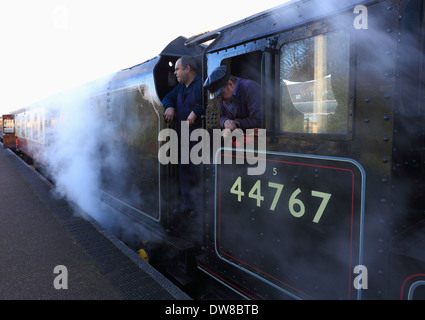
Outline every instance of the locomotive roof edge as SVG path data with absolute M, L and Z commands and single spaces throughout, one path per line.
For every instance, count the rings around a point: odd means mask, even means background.
M 208 52 L 212 52 L 231 47 L 235 45 L 272 35 L 297 26 L 335 14 L 351 9 L 358 5 L 365 5 L 384 1 L 382 0 L 327 0 L 325 4 L 323 0 L 294 0 L 269 9 L 214 30 L 193 36 L 186 41 L 185 45 L 189 47 L 214 40 L 208 47 Z

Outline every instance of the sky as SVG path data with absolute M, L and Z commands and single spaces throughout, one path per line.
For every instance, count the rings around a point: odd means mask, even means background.
M 286 0 L 266 0 L 251 2 L 244 0 L 216 0 L 212 1 L 196 0 L 181 1 L 161 0 L 151 1 L 137 0 L 6 0 L 0 2 L 0 114 L 4 114 L 28 105 L 56 93 L 146 61 L 158 55 L 167 44 L 179 36 L 188 37 L 224 26 L 288 1 Z

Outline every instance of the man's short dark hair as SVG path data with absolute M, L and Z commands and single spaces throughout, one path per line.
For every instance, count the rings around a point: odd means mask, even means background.
M 194 58 L 189 56 L 183 56 L 179 59 L 181 59 L 181 63 L 183 67 L 184 68 L 185 68 L 189 65 L 194 72 L 197 72 L 197 64 Z

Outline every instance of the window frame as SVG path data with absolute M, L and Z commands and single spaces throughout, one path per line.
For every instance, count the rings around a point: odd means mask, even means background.
M 336 141 L 345 140 L 353 140 L 354 130 L 354 125 L 353 125 L 355 116 L 354 112 L 355 100 L 355 67 L 356 63 L 355 42 L 355 34 L 350 26 L 347 26 L 344 30 L 347 34 L 349 43 L 348 88 L 348 95 L 347 99 L 348 103 L 347 116 L 347 128 L 346 133 L 341 134 L 335 133 L 318 133 L 296 132 L 285 131 L 279 126 L 278 136 L 282 136 L 310 140 L 332 140 Z M 336 28 L 332 28 L 329 22 L 325 20 L 287 31 L 279 35 L 279 40 L 277 46 L 277 61 L 279 72 L 276 76 L 277 88 L 277 92 L 279 96 L 278 102 L 279 101 L 276 112 L 276 116 L 280 119 L 281 115 L 282 95 L 280 83 L 281 57 L 281 51 L 284 46 L 291 43 L 316 36 L 323 35 L 340 30 Z

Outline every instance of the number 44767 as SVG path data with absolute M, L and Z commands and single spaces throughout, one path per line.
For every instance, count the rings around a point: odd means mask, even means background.
M 303 216 L 305 213 L 305 205 L 297 196 L 301 193 L 301 189 L 297 188 L 290 196 L 288 206 L 290 212 L 293 216 L 298 218 Z M 331 197 L 331 194 L 312 190 L 311 192 L 311 196 L 321 198 L 323 198 L 314 216 L 313 220 L 314 224 L 319 222 L 324 212 Z M 261 187 L 261 180 L 257 180 L 248 193 L 248 197 L 256 200 L 257 207 L 261 207 L 261 204 L 264 200 L 264 196 L 262 196 Z M 274 212 L 285 185 L 273 182 L 268 182 L 268 187 L 276 190 L 269 209 Z M 241 177 L 238 177 L 230 189 L 230 193 L 236 195 L 238 202 L 241 202 L 246 193 L 242 189 L 242 181 Z

